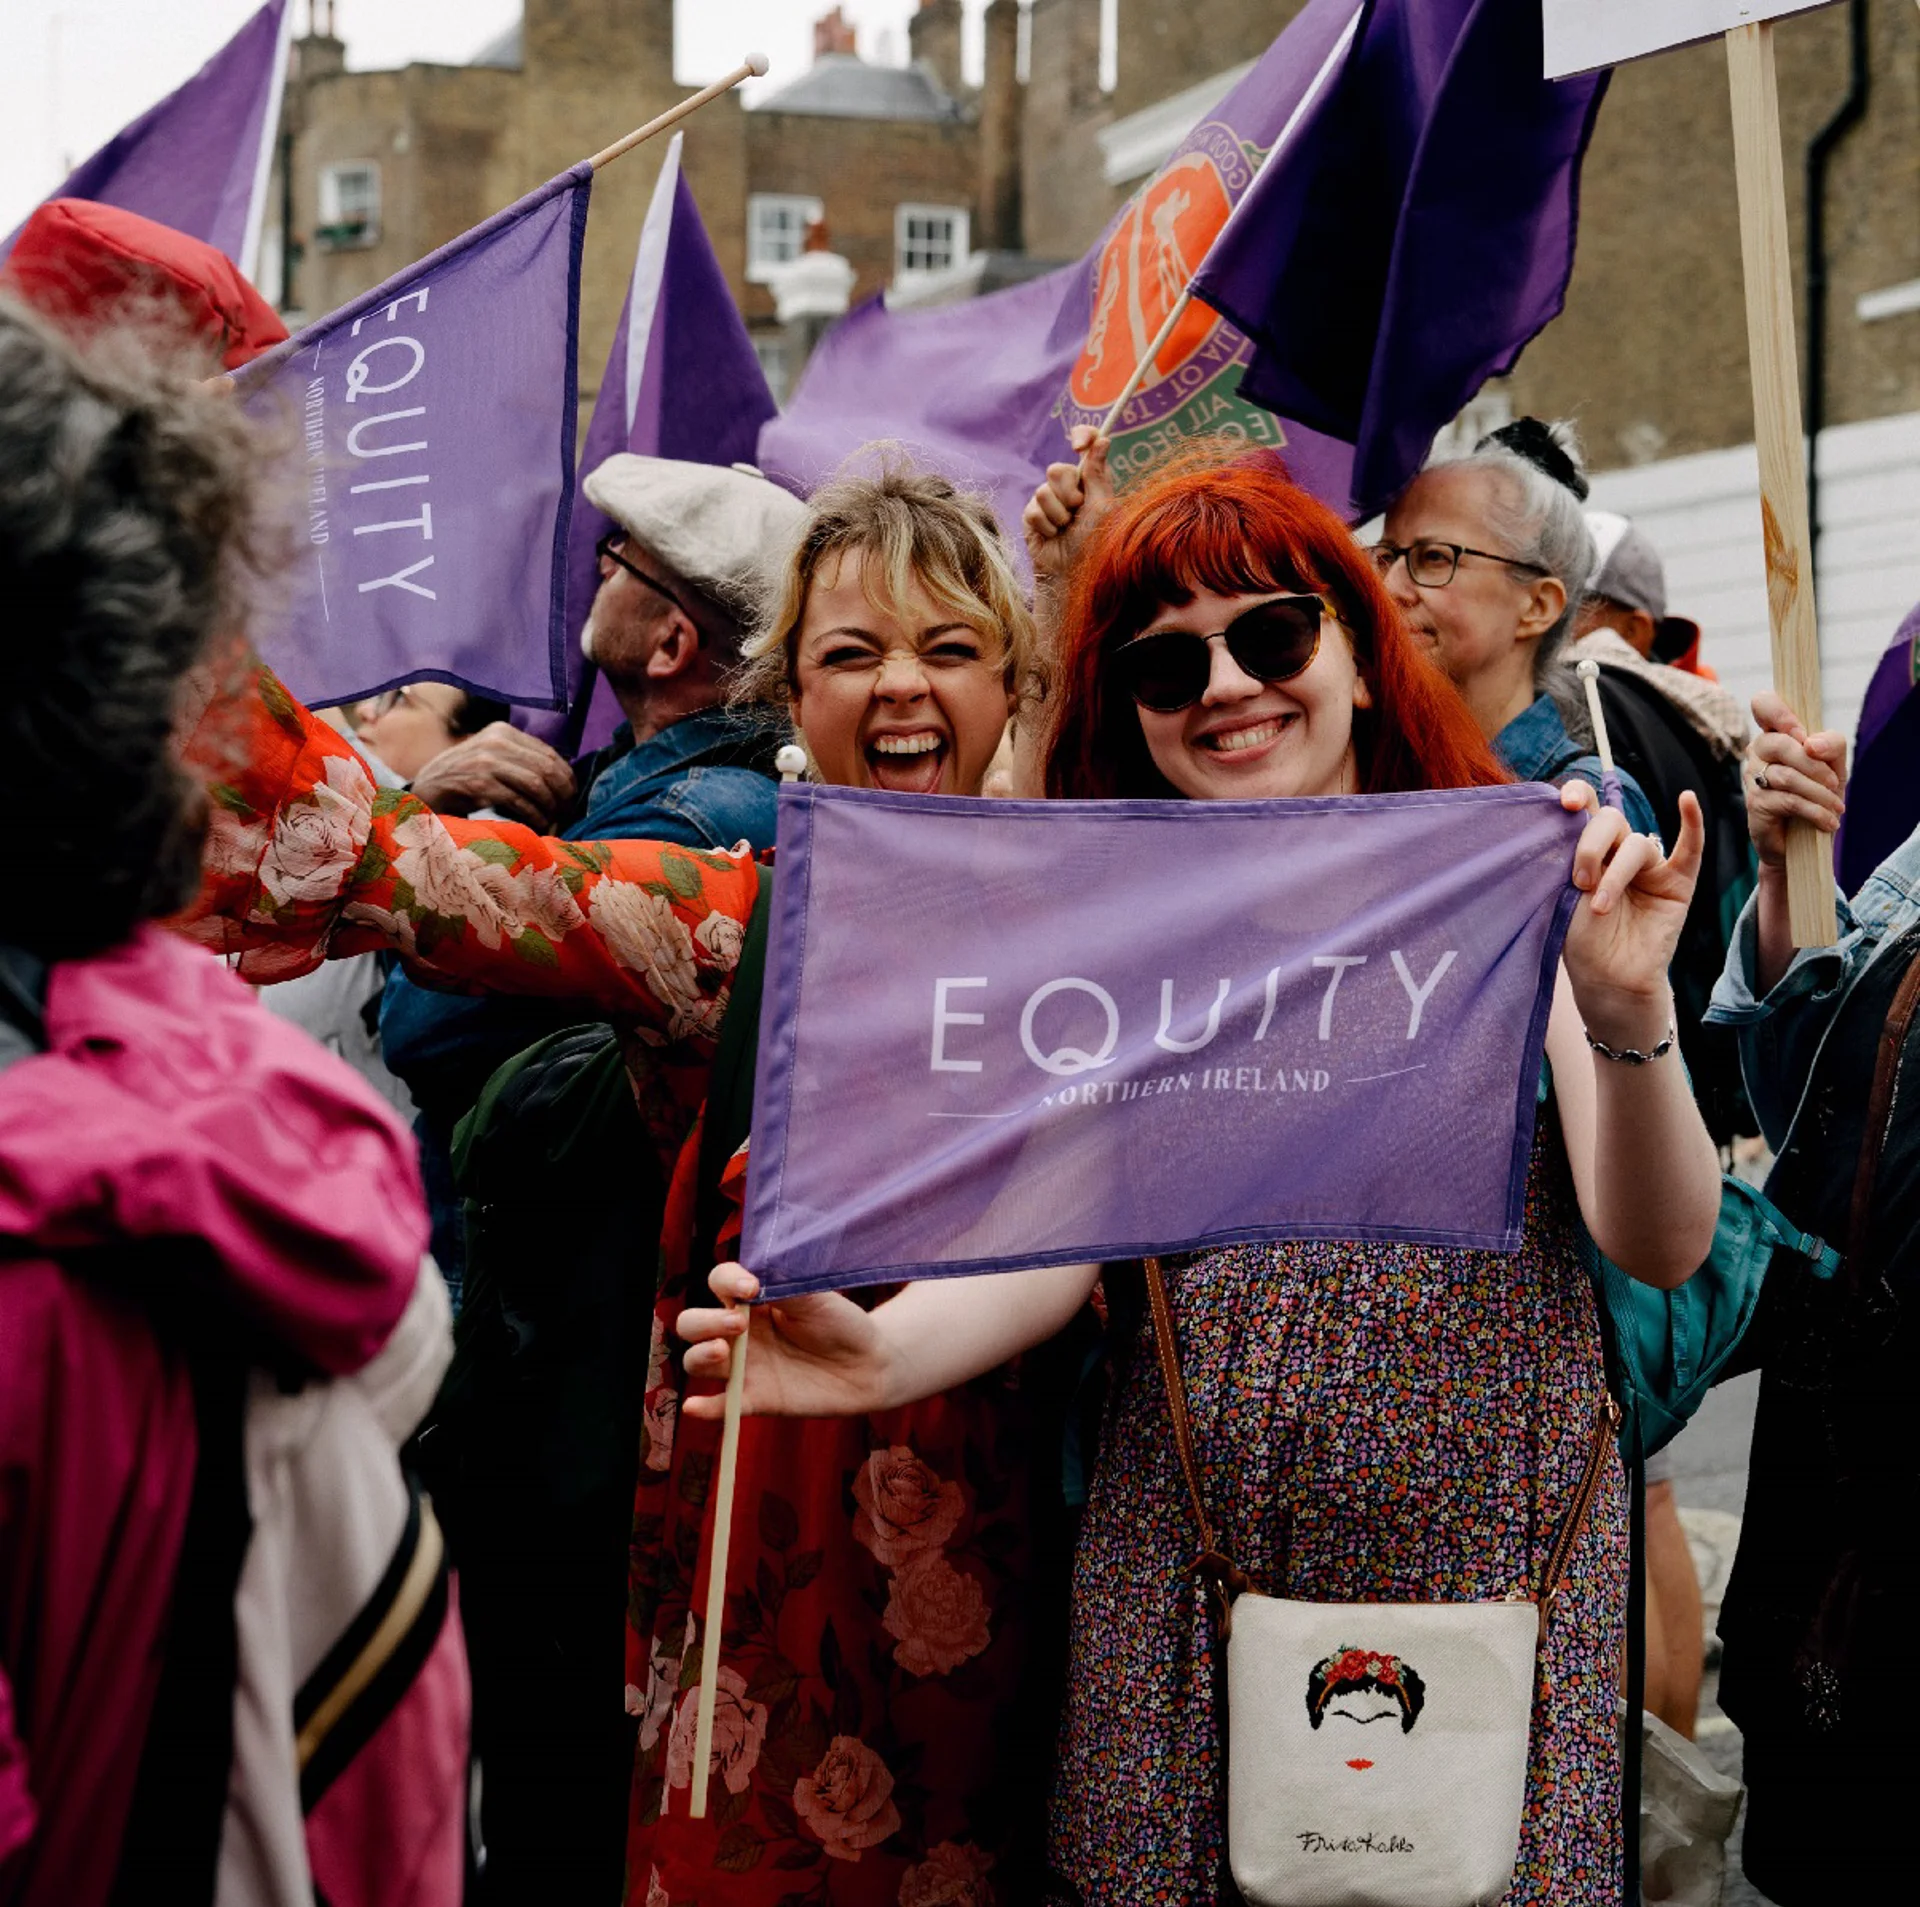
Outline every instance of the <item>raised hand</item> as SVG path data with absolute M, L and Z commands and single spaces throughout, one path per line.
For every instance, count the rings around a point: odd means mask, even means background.
M 1647 1052 L 1666 1035 L 1671 1009 L 1667 972 L 1694 893 L 1704 850 L 1704 821 L 1698 800 L 1689 790 L 1680 796 L 1681 834 L 1670 857 L 1656 836 L 1633 833 L 1618 810 L 1600 808 L 1592 788 L 1575 782 L 1561 791 L 1565 807 L 1590 814 L 1575 851 L 1570 879 L 1583 895 L 1574 912 L 1563 952 L 1564 966 L 1588 1032 L 1610 1046 Z
M 1038 584 L 1050 588 L 1062 583 L 1083 552 L 1090 534 L 1114 503 L 1114 491 L 1107 464 L 1109 442 L 1090 425 L 1078 425 L 1070 432 L 1070 441 L 1080 461 L 1053 463 L 1023 512 L 1022 524 Z
M 1847 745 L 1843 735 L 1829 730 L 1810 734 L 1781 697 L 1769 690 L 1754 696 L 1752 708 L 1758 730 L 1748 747 L 1742 770 L 1749 832 L 1762 868 L 1783 868 L 1787 825 L 1794 821 L 1804 821 L 1828 833 L 1837 832 L 1844 809 Z

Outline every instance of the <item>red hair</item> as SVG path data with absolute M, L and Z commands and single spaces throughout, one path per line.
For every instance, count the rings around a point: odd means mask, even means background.
M 1183 452 L 1121 497 L 1075 573 L 1064 609 L 1057 702 L 1045 763 L 1045 792 L 1054 798 L 1178 797 L 1148 753 L 1135 704 L 1113 686 L 1106 664 L 1115 647 L 1145 629 L 1163 606 L 1187 603 L 1199 589 L 1226 596 L 1281 590 L 1320 594 L 1335 605 L 1373 699 L 1371 709 L 1354 709 L 1353 737 L 1361 792 L 1380 793 L 1499 784 L 1511 781 L 1451 683 L 1415 647 L 1371 563 L 1339 516 L 1290 481 L 1280 457 L 1265 448 L 1208 446 Z

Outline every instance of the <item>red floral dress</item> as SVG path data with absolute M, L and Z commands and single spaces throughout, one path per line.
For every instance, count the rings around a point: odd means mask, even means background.
M 324 958 L 393 948 L 415 975 L 444 984 L 588 1001 L 621 1025 L 646 1123 L 671 1170 L 632 1540 L 626 1705 L 639 1722 L 626 1895 L 644 1907 L 957 1906 L 1030 1898 L 1037 1886 L 1054 1713 L 1026 1676 L 1033 1608 L 1030 1481 L 1059 1451 L 1015 1365 L 941 1397 L 869 1419 L 744 1423 L 707 1819 L 687 1815 L 718 1426 L 681 1419 L 687 1379 L 672 1346 L 672 1320 L 704 1286 L 705 1265 L 692 1265 L 700 1106 L 761 871 L 751 858 L 645 842 L 565 843 L 506 822 L 444 818 L 402 792 L 377 790 L 351 747 L 262 672 L 202 718 L 187 754 L 209 776 L 212 816 L 202 894 L 177 926 L 263 982 L 311 970 Z M 744 1147 L 726 1174 L 736 1207 L 744 1186 Z

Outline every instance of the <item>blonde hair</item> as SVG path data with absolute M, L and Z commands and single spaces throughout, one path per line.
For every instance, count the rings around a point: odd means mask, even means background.
M 877 559 L 864 568 L 864 589 L 875 610 L 898 615 L 915 582 L 941 611 L 1004 648 L 1007 682 L 1023 699 L 1039 692 L 1039 637 L 1015 573 L 1004 534 L 987 498 L 884 452 L 877 475 L 841 475 L 815 491 L 796 541 L 775 579 L 765 611 L 742 648 L 743 664 L 734 689 L 735 700 L 791 705 L 796 693 L 797 637 L 815 579 L 827 560 L 860 553 Z

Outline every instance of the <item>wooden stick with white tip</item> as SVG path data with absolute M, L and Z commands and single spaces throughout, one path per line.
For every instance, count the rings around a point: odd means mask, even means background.
M 769 69 L 765 55 L 754 53 L 749 55 L 732 71 L 597 153 L 588 162 L 596 172 L 638 145 L 668 129 L 700 108 L 749 78 L 764 76 Z
M 714 1500 L 714 1527 L 709 1564 L 689 1811 L 695 1819 L 706 1817 L 710 1782 L 712 1740 L 737 1473 L 738 1446 L 744 1394 L 744 1379 L 750 1329 L 732 1347 Z M 774 762 L 783 784 L 798 781 L 808 765 L 805 751 L 792 742 L 779 749 Z

